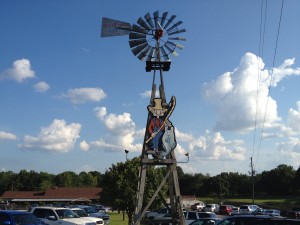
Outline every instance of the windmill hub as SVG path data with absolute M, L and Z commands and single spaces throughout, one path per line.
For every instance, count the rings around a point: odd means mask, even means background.
M 162 30 L 156 30 L 155 33 L 155 37 L 158 41 L 163 35 L 164 37 L 164 31 Z

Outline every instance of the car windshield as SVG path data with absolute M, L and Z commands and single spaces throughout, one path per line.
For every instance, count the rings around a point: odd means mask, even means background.
M 197 220 L 191 223 L 190 225 L 212 225 L 216 223 L 216 221 L 211 219 L 201 219 Z
M 13 215 L 12 216 L 13 220 L 14 220 L 16 225 L 23 225 L 36 224 L 40 224 L 40 222 L 34 215 L 30 214 L 15 214 Z
M 69 218 L 78 218 L 80 217 L 71 210 L 67 209 L 59 209 L 57 210 L 56 211 L 56 212 L 60 219 Z
M 217 217 L 217 215 L 213 213 L 198 213 L 198 217 L 201 218 L 213 218 Z
M 96 213 L 97 211 L 92 207 L 86 207 L 85 210 L 87 213 Z
M 74 212 L 79 216 L 82 217 L 88 217 L 88 215 L 82 210 L 78 210 L 80 209 L 76 210 L 71 210 Z
M 166 208 L 162 208 L 161 211 L 160 209 L 158 213 L 160 214 L 164 214 L 168 213 L 168 209 Z

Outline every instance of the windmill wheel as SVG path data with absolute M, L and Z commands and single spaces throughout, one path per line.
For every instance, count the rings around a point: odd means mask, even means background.
M 129 44 L 131 49 L 133 53 L 138 59 L 142 60 L 146 59 L 146 61 L 170 61 L 169 55 L 178 56 L 178 53 L 174 52 L 176 48 L 183 49 L 183 46 L 178 43 L 180 41 L 184 41 L 187 39 L 185 37 L 181 37 L 176 35 L 187 31 L 184 29 L 179 29 L 178 27 L 183 21 L 173 22 L 176 17 L 177 16 L 173 15 L 168 19 L 168 12 L 164 12 L 160 18 L 159 11 L 154 12 L 152 18 L 149 12 L 143 18 L 141 17 L 137 20 L 137 24 L 133 24 L 129 36 Z

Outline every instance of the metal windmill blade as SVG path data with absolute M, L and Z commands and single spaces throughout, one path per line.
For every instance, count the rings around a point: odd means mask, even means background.
M 178 22 L 174 24 L 174 25 L 167 29 L 167 32 L 169 32 L 173 30 L 173 29 L 178 27 L 179 25 L 183 23 L 182 21 L 178 21 Z
M 130 48 L 133 48 L 139 45 L 146 43 L 146 39 L 134 39 L 129 41 Z
M 148 31 L 152 29 L 151 28 L 143 19 L 144 18 L 139 17 L 139 19 L 137 21 L 138 24 L 142 27 Z
M 166 44 L 166 45 L 163 46 L 174 56 L 177 57 L 178 55 L 179 54 L 175 52 L 175 47 L 172 47 Z
M 153 15 L 155 27 L 157 30 L 159 27 L 158 23 L 159 21 L 158 22 L 159 16 L 159 11 L 157 11 L 153 13 Z
M 171 46 L 169 45 L 176 47 L 174 48 L 178 48 L 182 50 L 184 47 L 185 46 L 180 45 L 180 44 L 169 41 L 167 41 L 166 45 L 167 45 Z
M 147 57 L 149 52 L 151 49 L 150 45 L 149 47 L 148 45 L 147 47 L 143 49 L 137 57 L 138 57 L 138 59 L 142 60 L 146 58 Z
M 147 47 L 149 45 L 146 43 L 139 45 L 131 49 L 134 55 L 136 56 L 137 55 Z
M 148 30 L 147 30 L 142 27 L 138 26 L 135 24 L 133 24 L 132 28 L 131 28 L 133 32 L 145 34 L 149 33 L 148 32 Z
M 168 33 L 168 35 L 172 35 L 180 33 L 186 32 L 186 29 L 183 29 L 179 30 Z
M 169 12 L 164 12 L 161 19 L 161 26 L 164 26 L 164 24 L 166 20 L 168 13 Z
M 160 56 L 164 57 L 165 61 L 169 61 L 170 59 L 164 48 L 164 45 L 163 47 L 162 45 L 161 50 L 162 55 Z
M 186 41 L 186 38 L 184 37 L 169 37 L 169 40 L 175 40 Z
M 144 17 L 152 29 L 156 28 L 155 27 L 149 12 L 144 16 L 146 17 Z
M 154 52 L 155 49 L 152 47 L 150 47 L 150 50 L 148 54 L 146 62 L 147 61 L 152 61 L 154 57 L 153 58 Z
M 171 16 L 171 17 L 163 28 L 166 29 L 167 29 L 167 27 L 171 24 L 174 19 L 175 19 L 176 15 L 175 15 Z

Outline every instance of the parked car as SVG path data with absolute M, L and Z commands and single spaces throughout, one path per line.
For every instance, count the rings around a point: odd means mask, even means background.
M 81 218 L 71 210 L 66 208 L 46 207 L 34 207 L 31 212 L 38 218 L 45 223 L 51 225 L 58 225 L 56 224 L 65 225 L 96 225 L 96 223 L 89 220 L 87 220 L 83 218 Z
M 31 204 L 29 207 L 28 211 L 31 211 L 34 207 L 38 207 L 40 205 L 36 204 Z
M 264 209 L 262 213 L 263 215 L 278 216 L 278 218 L 281 214 L 280 210 L 272 209 L 266 209 L 265 210 Z
M 202 202 L 198 202 L 192 205 L 191 206 L 191 210 L 196 211 L 203 211 L 205 207 L 205 204 Z
M 219 214 L 222 215 L 231 215 L 233 207 L 232 205 L 221 205 L 219 208 Z
M 172 225 L 172 215 L 169 213 L 165 214 L 164 216 L 160 217 L 156 217 L 152 220 L 156 222 L 154 223 L 157 225 Z
M 240 206 L 239 214 L 254 214 L 260 207 L 256 205 L 244 205 Z
M 13 210 L 1 210 L 0 213 L 0 224 L 3 225 L 42 225 L 43 223 L 43 222 L 39 220 L 36 216 L 29 212 Z
M 217 221 L 219 219 L 215 213 L 209 212 L 188 211 L 187 211 L 185 211 L 183 217 L 184 215 L 185 221 L 185 225 L 188 225 L 192 223 L 197 220 L 203 219 L 204 218 L 207 220 L 213 220 Z M 155 224 L 162 225 L 172 225 L 172 223 L 170 222 L 172 219 L 172 217 L 170 213 L 168 213 L 163 216 L 159 217 L 156 217 L 152 220 L 156 221 Z
M 103 220 L 105 225 L 107 225 L 109 222 L 109 215 L 107 213 L 97 212 L 94 207 L 89 206 L 85 205 L 77 205 L 76 207 L 83 209 L 87 215 L 93 217 L 102 218 Z
M 291 218 L 300 218 L 300 207 L 293 207 L 289 212 L 288 210 L 287 216 Z
M 189 224 L 191 225 L 213 225 L 217 223 L 217 222 L 221 220 L 221 218 L 201 218 L 196 220 L 193 222 Z
M 264 215 L 237 215 L 233 216 L 230 216 L 226 217 L 219 221 L 216 225 L 238 225 L 236 224 L 243 225 L 249 225 L 251 222 L 258 221 L 270 218 L 270 216 Z M 255 224 L 254 222 L 253 225 Z
M 218 217 L 215 213 L 211 212 L 205 212 L 191 211 L 187 211 L 189 212 L 184 212 L 186 225 L 188 225 L 194 221 L 199 219 L 202 218 L 216 218 Z
M 217 204 L 206 204 L 205 208 L 204 209 L 205 212 L 211 212 L 218 213 L 219 211 L 219 207 L 221 207 Z
M 89 215 L 85 213 L 85 211 L 79 208 L 71 208 L 71 210 L 79 216 L 79 217 L 84 218 L 91 221 L 96 223 L 97 224 L 104 224 L 104 222 L 102 218 L 93 217 L 87 216 Z
M 248 224 L 249 225 L 299 225 L 300 223 L 300 219 L 293 219 L 281 217 L 282 218 L 274 217 L 269 217 L 271 218 L 266 218 L 262 220 L 255 221 Z
M 90 205 L 95 208 L 95 210 L 99 212 L 106 213 L 108 212 L 108 208 L 105 207 L 105 206 L 99 204 L 95 205 Z
M 170 211 L 169 208 L 163 207 L 165 208 L 157 209 L 159 210 L 154 210 L 150 212 L 148 212 L 145 216 L 146 219 L 152 219 L 156 218 L 163 217 L 167 214 L 171 212 Z
M 232 208 L 231 215 L 239 215 L 240 207 L 233 206 Z

